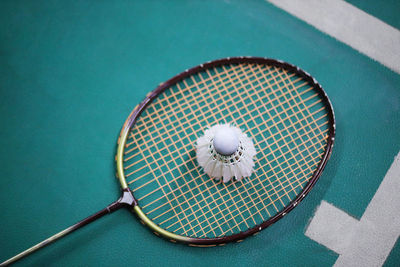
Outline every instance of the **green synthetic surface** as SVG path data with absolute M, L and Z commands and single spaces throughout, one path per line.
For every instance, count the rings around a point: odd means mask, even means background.
M 241 243 L 214 248 L 194 248 L 170 243 L 156 237 L 140 224 L 128 210 L 121 210 L 94 223 L 20 262 L 18 266 L 65 266 L 182 265 L 225 266 L 259 264 L 273 266 L 329 266 L 335 262 L 338 255 L 303 235 L 308 223 L 322 198 L 359 219 L 363 213 L 400 148 L 400 76 L 363 55 L 263 1 L 189 2 L 148 1 L 144 2 L 110 1 L 1 1 L 0 6 L 0 163 L 0 261 L 5 259 L 104 207 L 119 196 L 114 164 L 115 145 L 121 126 L 135 105 L 160 83 L 185 69 L 216 58 L 244 55 L 261 56 L 281 59 L 299 66 L 313 75 L 323 86 L 332 100 L 337 119 L 337 137 L 332 157 L 318 184 L 300 205 L 278 223 Z M 400 261 L 400 247 L 396 244 L 385 265 L 393 266 Z

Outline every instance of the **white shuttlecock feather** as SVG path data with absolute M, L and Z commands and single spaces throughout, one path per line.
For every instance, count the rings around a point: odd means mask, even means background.
M 196 152 L 197 160 L 199 164 L 209 176 L 219 180 L 223 177 L 223 182 L 227 184 L 234 176 L 236 180 L 240 180 L 245 177 L 250 177 L 253 171 L 254 165 L 254 157 L 256 153 L 252 139 L 250 138 L 238 128 L 227 124 L 217 124 L 205 131 L 204 135 L 198 138 L 196 146 Z

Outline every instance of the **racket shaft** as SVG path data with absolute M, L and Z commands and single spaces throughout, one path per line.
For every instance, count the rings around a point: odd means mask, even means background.
M 86 225 L 100 218 L 105 215 L 110 213 L 122 207 L 125 203 L 122 203 L 118 200 L 102 210 L 73 225 L 58 233 L 29 248 L 22 252 L 7 260 L 0 264 L 0 266 L 6 266 L 13 263 L 34 252 L 61 238 Z

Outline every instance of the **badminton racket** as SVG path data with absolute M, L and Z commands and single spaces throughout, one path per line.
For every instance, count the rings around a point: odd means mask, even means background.
M 117 177 L 122 189 L 122 195 L 118 200 L 100 211 L 11 258 L 0 265 L 8 265 L 105 215 L 124 207 L 135 213 L 140 221 L 156 234 L 172 242 L 179 242 L 194 246 L 210 246 L 223 245 L 229 242 L 239 242 L 276 222 L 287 214 L 306 196 L 320 176 L 331 154 L 335 135 L 335 120 L 332 106 L 328 97 L 318 82 L 306 72 L 293 65 L 277 60 L 252 57 L 236 57 L 211 61 L 185 71 L 158 86 L 131 113 L 123 126 L 118 141 L 116 159 Z M 239 128 L 253 140 L 256 153 L 254 160 L 254 171 L 251 176 L 238 181 L 234 180 L 224 183 L 208 176 L 196 161 L 196 141 L 207 128 L 216 124 L 232 124 Z

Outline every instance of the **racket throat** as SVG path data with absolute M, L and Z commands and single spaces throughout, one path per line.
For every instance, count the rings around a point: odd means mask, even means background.
M 106 207 L 106 210 L 110 213 L 123 207 L 129 206 L 133 206 L 132 207 L 137 205 L 137 201 L 134 197 L 132 193 L 129 188 L 124 188 L 126 189 L 123 189 L 121 197 L 118 200 Z

